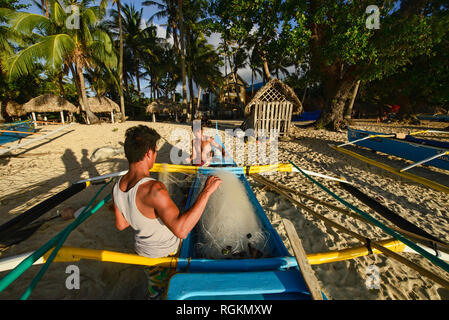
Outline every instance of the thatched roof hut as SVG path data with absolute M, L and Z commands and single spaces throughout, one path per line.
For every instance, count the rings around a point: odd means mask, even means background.
M 6 111 L 9 116 L 14 117 L 19 117 L 24 116 L 28 113 L 27 112 L 23 110 L 23 105 L 13 101 L 8 101 L 8 103 L 6 105 Z
M 181 106 L 177 103 L 172 101 L 167 98 L 161 98 L 159 99 L 154 101 L 149 104 L 146 109 L 146 113 L 169 113 L 178 112 L 182 111 Z
M 120 108 L 119 105 L 110 99 L 106 97 L 102 96 L 103 97 L 94 97 L 88 98 L 88 103 L 90 110 L 94 113 L 101 113 L 120 112 Z
M 24 112 L 28 113 L 35 112 L 39 113 L 44 112 L 59 112 L 63 111 L 74 112 L 79 112 L 79 109 L 74 105 L 63 98 L 55 95 L 49 94 L 45 94 L 32 99 L 30 101 L 23 105 Z
M 296 95 L 293 89 L 278 79 L 274 78 L 271 80 L 257 92 L 250 102 L 246 105 L 245 110 L 245 116 L 251 114 L 251 108 L 258 102 L 279 102 L 290 101 L 293 105 L 293 113 L 299 113 L 303 112 L 303 107 L 301 102 Z

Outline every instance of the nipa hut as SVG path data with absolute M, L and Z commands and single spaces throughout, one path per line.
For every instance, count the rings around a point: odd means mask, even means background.
M 301 113 L 303 110 L 303 106 L 292 88 L 282 82 L 281 80 L 274 78 L 258 91 L 249 103 L 245 106 L 245 129 L 249 128 L 254 129 L 255 137 L 262 131 L 267 136 L 271 135 L 271 131 L 276 131 L 281 136 L 287 137 L 289 134 L 289 130 L 291 122 L 292 113 Z
M 28 113 L 23 109 L 23 105 L 13 101 L 8 101 L 6 105 L 6 113 L 11 117 L 21 117 L 26 115 Z
M 72 113 L 79 112 L 78 108 L 63 98 L 55 95 L 49 94 L 45 94 L 32 99 L 26 103 L 22 107 L 23 111 L 27 113 L 32 113 L 33 120 L 36 121 L 36 113 L 42 113 L 59 112 L 61 117 L 61 122 L 65 124 L 64 117 L 64 111 L 70 112 Z
M 156 100 L 152 102 L 148 105 L 145 112 L 153 115 L 153 122 L 155 122 L 155 114 L 169 114 L 173 115 L 173 114 L 177 115 L 178 112 L 182 112 L 181 106 L 177 103 L 167 98 L 163 97 Z
M 119 105 L 110 99 L 106 97 L 102 96 L 103 97 L 94 97 L 88 98 L 88 103 L 90 110 L 94 113 L 109 113 L 111 116 L 111 122 L 114 123 L 114 112 L 119 113 L 120 109 Z

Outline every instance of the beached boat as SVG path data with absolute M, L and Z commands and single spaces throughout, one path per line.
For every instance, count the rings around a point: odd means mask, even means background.
M 402 139 L 398 139 L 395 134 L 390 135 L 381 133 L 348 128 L 348 140 L 353 144 L 373 150 L 395 156 L 415 162 L 416 163 L 401 170 L 405 171 L 419 164 L 424 164 L 436 167 L 442 169 L 449 170 L 449 142 L 438 141 L 427 139 L 417 138 L 411 135 L 407 135 Z
M 322 111 L 320 110 L 316 110 L 314 111 L 306 111 L 299 115 L 293 115 L 292 118 L 292 122 L 301 122 L 314 121 L 318 120 L 319 116 L 320 116 Z
M 230 170 L 238 176 L 239 180 L 245 187 L 247 195 L 262 226 L 269 236 L 268 239 L 269 257 L 264 257 L 249 259 L 234 257 L 227 259 L 199 259 L 195 249 L 197 228 L 196 227 L 182 243 L 176 274 L 170 279 L 167 297 L 170 300 L 192 300 L 201 299 L 206 300 L 239 299 L 248 300 L 291 299 L 310 300 L 312 297 L 301 270 L 299 269 L 294 257 L 289 254 L 280 237 L 269 221 L 252 190 L 241 167 L 239 172 L 235 166 L 226 168 L 217 168 L 217 170 Z M 193 201 L 201 186 L 200 181 L 200 175 L 210 173 L 210 169 L 202 173 L 200 169 L 190 191 L 187 203 L 187 208 L 191 206 Z
M 420 114 L 422 115 L 417 115 L 417 118 L 420 120 L 425 120 L 443 122 L 449 122 L 449 115 L 436 115 L 424 114 Z
M 12 123 L 2 124 L 0 126 L 0 146 L 7 143 L 16 141 L 26 137 L 35 132 L 33 124 L 31 120 L 26 121 L 21 121 Z

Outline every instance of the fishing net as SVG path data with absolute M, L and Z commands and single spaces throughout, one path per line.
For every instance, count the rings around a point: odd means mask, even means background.
M 269 256 L 269 250 L 268 246 L 269 234 L 262 226 L 256 215 L 255 210 L 249 199 L 245 188 L 241 181 L 232 173 L 224 171 L 218 171 L 213 174 L 218 176 L 223 182 L 219 188 L 211 195 L 207 204 L 204 212 L 195 229 L 195 242 L 194 246 L 195 254 L 198 258 L 217 259 L 256 258 L 265 257 Z M 201 179 L 201 186 L 198 191 L 202 190 L 207 177 L 204 175 Z

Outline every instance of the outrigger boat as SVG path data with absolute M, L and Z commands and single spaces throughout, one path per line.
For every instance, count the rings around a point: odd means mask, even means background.
M 449 142 L 438 141 L 427 139 L 417 138 L 410 134 L 400 139 L 396 134 L 386 134 L 375 132 L 354 129 L 348 128 L 348 144 L 353 144 L 373 150 L 395 156 L 415 162 L 414 164 L 403 168 L 399 171 L 403 172 L 419 165 L 424 164 L 436 167 L 445 170 L 449 170 Z
M 27 137 L 35 132 L 35 129 L 32 120 L 28 120 L 26 121 L 21 121 L 10 123 L 0 125 L 0 145 L 16 141 L 21 139 Z
M 207 300 L 237 299 L 246 300 L 274 299 L 279 300 L 291 299 L 308 300 L 313 298 L 306 282 L 302 271 L 289 253 L 279 235 L 269 221 L 246 179 L 244 169 L 235 167 L 216 168 L 218 170 L 232 171 L 237 176 L 246 189 L 247 195 L 262 226 L 269 235 L 268 244 L 271 257 L 266 258 L 244 259 L 238 258 L 218 260 L 198 260 L 194 249 L 195 245 L 197 228 L 195 228 L 183 242 L 180 252 L 181 261 L 197 260 L 193 263 L 178 263 L 177 272 L 170 280 L 167 297 L 170 300 L 194 300 L 198 299 Z M 204 171 L 200 168 L 196 178 L 191 188 L 187 203 L 187 208 L 191 206 L 196 194 L 200 191 L 200 175 L 214 174 L 210 167 Z
M 228 163 L 223 167 L 199 167 L 156 164 L 152 172 L 179 172 L 196 173 L 196 178 L 190 189 L 187 204 L 187 209 L 191 205 L 196 194 L 200 188 L 200 177 L 212 174 L 217 170 L 225 170 L 236 175 L 247 191 L 247 195 L 262 226 L 269 235 L 267 246 L 270 252 L 270 257 L 249 259 L 240 258 L 221 260 L 197 258 L 194 253 L 195 237 L 194 231 L 183 241 L 178 257 L 154 259 L 116 252 L 100 253 L 95 250 L 79 248 L 62 247 L 63 242 L 70 232 L 65 230 L 41 248 L 40 252 L 29 253 L 0 261 L 0 270 L 14 270 L 0 281 L 0 292 L 15 280 L 24 270 L 35 264 L 69 261 L 76 261 L 82 259 L 89 259 L 114 262 L 146 265 L 150 264 L 171 267 L 175 266 L 177 271 L 170 281 L 168 290 L 167 299 L 181 300 L 188 299 L 248 299 L 252 300 L 269 299 L 298 299 L 302 300 L 325 299 L 324 295 L 318 288 L 316 277 L 310 280 L 313 273 L 304 274 L 301 266 L 310 267 L 306 254 L 302 254 L 302 261 L 298 261 L 298 257 L 290 255 L 282 240 L 269 221 L 245 177 L 245 173 L 250 174 L 275 170 L 292 172 L 292 165 L 283 165 L 240 167 Z M 122 175 L 126 172 L 121 172 L 86 181 L 81 181 L 73 186 L 81 185 L 72 193 L 76 193 L 94 183 L 101 181 L 109 177 Z M 20 216 L 3 226 L 12 228 L 13 222 L 23 224 L 24 220 Z M 22 298 L 27 299 L 36 281 Z M 88 217 L 83 217 L 84 211 L 80 216 L 81 220 L 71 230 Z M 110 200 L 110 194 L 101 202 L 105 203 Z M 34 219 L 43 213 L 35 213 Z M 97 211 L 98 204 L 90 213 Z M 55 198 L 51 206 L 57 204 Z

